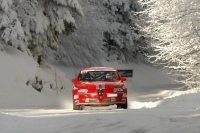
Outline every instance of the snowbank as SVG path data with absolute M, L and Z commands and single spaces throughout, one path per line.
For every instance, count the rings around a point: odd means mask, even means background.
M 58 89 L 58 94 L 57 94 L 55 78 L 55 69 L 52 67 L 44 67 L 40 68 L 38 64 L 30 57 L 23 53 L 11 47 L 6 48 L 7 53 L 0 51 L 0 92 L 0 108 L 15 107 L 24 107 L 43 106 L 58 105 L 63 104 L 66 99 L 72 99 L 67 97 L 66 98 L 66 93 L 71 93 L 70 89 L 71 81 L 68 80 L 63 72 L 56 70 L 56 76 L 58 84 L 57 83 Z M 41 92 L 35 90 L 31 84 L 35 84 L 33 83 L 36 82 L 36 76 L 40 81 L 41 79 L 43 88 L 42 88 Z M 53 87 L 50 87 L 50 83 L 51 85 Z

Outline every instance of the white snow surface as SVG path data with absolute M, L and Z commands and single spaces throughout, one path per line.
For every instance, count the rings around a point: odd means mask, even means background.
M 80 133 L 98 133 L 102 132 L 109 133 L 187 133 L 199 133 L 200 129 L 200 94 L 198 89 L 186 91 L 176 90 L 177 85 L 171 83 L 165 76 L 165 71 L 143 64 L 127 64 L 127 65 L 102 61 L 102 65 L 115 67 L 118 69 L 134 69 L 134 77 L 127 79 L 126 84 L 128 88 L 128 99 L 129 109 L 116 109 L 116 105 L 105 107 L 88 107 L 81 111 L 73 111 L 72 108 L 71 91 L 72 85 L 70 80 L 73 78 L 78 68 L 67 68 L 55 65 L 58 78 L 64 81 L 58 81 L 65 85 L 65 89 L 61 91 L 57 91 L 48 87 L 48 81 L 54 81 L 54 76 L 53 69 L 38 66 L 36 62 L 25 54 L 13 48 L 10 47 L 6 49 L 7 53 L 0 51 L 0 124 L 0 133 Z M 31 85 L 26 85 L 27 80 L 35 77 L 35 75 L 40 75 L 45 79 L 44 88 L 39 92 L 34 89 Z

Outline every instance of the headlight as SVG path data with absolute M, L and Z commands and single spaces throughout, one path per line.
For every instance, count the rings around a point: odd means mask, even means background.
M 124 90 L 121 88 L 115 88 L 114 87 L 113 92 L 122 92 Z
M 78 93 L 87 93 L 89 91 L 86 89 L 82 89 L 78 90 Z

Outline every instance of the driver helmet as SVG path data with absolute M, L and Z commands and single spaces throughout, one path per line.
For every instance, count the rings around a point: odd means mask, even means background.
M 111 76 L 108 72 L 106 75 L 106 79 L 111 79 Z

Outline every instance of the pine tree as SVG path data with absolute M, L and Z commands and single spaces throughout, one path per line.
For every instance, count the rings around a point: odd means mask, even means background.
M 13 9 L 12 4 L 13 6 L 13 1 L 11 0 L 1 0 L 0 3 L 0 50 L 4 50 L 4 48 L 8 45 L 10 45 L 24 52 L 27 52 L 26 45 L 27 47 L 27 43 L 25 37 L 24 32 L 22 28 L 21 24 L 17 16 L 17 13 Z
M 103 5 L 108 8 L 107 9 L 111 11 L 112 15 L 112 20 L 113 25 L 116 25 L 115 29 L 105 31 L 104 34 L 105 39 L 103 40 L 105 41 L 104 45 L 108 53 L 107 58 L 108 56 L 108 60 L 117 60 L 121 61 L 125 63 L 130 62 L 145 61 L 145 58 L 144 54 L 150 52 L 142 48 L 148 45 L 147 40 L 148 42 L 148 38 L 144 37 L 142 33 L 140 31 L 140 26 L 141 24 L 138 17 L 131 12 L 138 12 L 142 10 L 143 10 L 143 8 L 138 1 L 124 0 L 125 1 L 113 0 L 103 0 Z
M 134 1 L 130 0 L 81 0 L 80 3 L 84 9 L 85 18 L 80 20 L 79 17 L 75 17 L 75 19 L 79 28 L 75 33 L 69 36 L 61 36 L 60 43 L 63 49 L 60 50 L 59 53 L 52 52 L 50 57 L 50 53 L 45 52 L 46 56 L 50 62 L 55 63 L 59 63 L 63 64 L 67 66 L 78 66 L 82 67 L 93 66 L 101 66 L 101 59 L 110 59 L 110 61 L 114 60 L 120 62 L 131 62 L 139 60 L 140 61 L 145 61 L 144 54 L 148 52 L 141 48 L 145 46 L 149 43 L 146 42 L 147 38 L 142 36 L 139 30 L 138 26 L 140 23 L 137 16 L 133 15 L 132 11 L 140 11 L 143 7 L 135 0 Z M 56 61 L 51 57 L 55 56 Z
M 0 13 L 2 18 L 0 23 L 1 25 L 1 38 L 2 38 L 1 42 L 1 46 L 11 45 L 25 52 L 30 50 L 29 55 L 32 55 L 36 60 L 40 56 L 43 48 L 49 47 L 54 50 L 58 50 L 58 38 L 60 34 L 70 34 L 74 32 L 77 27 L 76 26 L 74 18 L 72 17 L 72 13 L 76 13 L 83 16 L 82 8 L 80 6 L 77 0 L 20 0 L 1 0 L 1 11 Z

